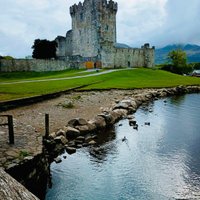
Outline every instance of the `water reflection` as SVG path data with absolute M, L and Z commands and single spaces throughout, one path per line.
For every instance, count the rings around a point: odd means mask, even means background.
M 174 96 L 170 98 L 169 99 L 170 103 L 176 105 L 177 106 L 181 105 L 181 104 L 185 99 L 185 95 L 181 95 L 183 96 Z
M 53 199 L 64 200 L 68 199 L 85 200 L 105 200 L 126 200 L 135 199 L 143 200 L 196 199 L 200 199 L 200 133 L 199 135 L 200 125 L 199 121 L 200 113 L 200 95 L 191 94 L 179 99 L 169 98 L 150 103 L 146 108 L 142 106 L 135 115 L 138 126 L 138 130 L 133 129 L 129 124 L 128 120 L 122 120 L 107 132 L 102 132 L 98 138 L 98 146 L 79 149 L 77 153 L 73 155 L 67 155 L 67 159 L 60 164 L 52 163 L 53 184 L 53 188 L 48 190 L 46 199 Z M 150 125 L 145 125 L 145 122 L 150 122 Z M 125 136 L 128 140 L 122 141 Z
M 115 140 L 116 138 L 115 128 L 113 127 L 112 127 L 107 130 L 104 130 L 100 133 L 99 133 L 97 138 L 96 141 L 98 145 L 91 147 L 88 150 L 91 157 L 90 160 L 91 158 L 92 163 L 102 163 L 106 161 L 107 161 L 107 156 L 111 154 L 113 155 L 117 154 L 117 144 Z

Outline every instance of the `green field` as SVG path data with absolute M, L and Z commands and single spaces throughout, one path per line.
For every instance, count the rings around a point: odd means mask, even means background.
M 78 87 L 80 86 L 89 85 L 80 89 L 81 90 L 91 90 L 110 89 L 114 88 L 121 89 L 147 88 L 152 88 L 171 87 L 179 85 L 200 85 L 200 78 L 182 76 L 174 74 L 164 71 L 160 70 L 144 69 L 140 68 L 140 69 L 118 71 L 98 76 L 66 80 L 54 80 L 42 82 L 16 83 L 16 81 L 26 80 L 30 80 L 55 78 L 59 78 L 76 76 L 80 76 L 79 71 L 75 71 L 73 70 L 61 72 L 41 73 L 29 73 L 25 72 L 17 73 L 10 73 L 6 75 L 10 77 L 5 78 L 5 72 L 4 75 L 0 74 L 0 101 L 2 101 L 20 98 L 33 96 L 62 91 L 72 88 Z M 7 82 L 14 82 L 11 84 L 2 84 L 2 82 Z M 83 71 L 83 74 L 87 73 Z M 96 72 L 90 72 L 93 73 L 98 73 Z
M 89 72 L 85 70 L 81 69 L 70 69 L 70 70 L 51 72 L 24 72 L 0 73 L 0 83 L 3 82 L 12 82 L 28 80 L 38 80 L 43 79 L 60 78 L 71 77 L 75 76 L 79 76 L 88 74 L 92 74 L 96 72 Z M 101 71 L 103 71 L 102 69 Z

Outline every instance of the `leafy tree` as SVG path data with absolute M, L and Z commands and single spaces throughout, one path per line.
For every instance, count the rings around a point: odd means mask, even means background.
M 15 59 L 11 56 L 0 56 L 0 59 L 10 60 Z
M 43 40 L 37 39 L 34 41 L 34 45 L 32 47 L 33 50 L 32 57 L 38 59 L 45 59 L 56 58 L 56 49 L 57 45 L 56 41 L 49 41 L 45 39 Z
M 170 68 L 172 72 L 179 74 L 186 74 L 192 71 L 192 70 L 191 66 L 187 65 L 187 57 L 186 52 L 180 49 L 176 49 L 178 50 L 174 50 L 170 52 L 169 51 L 168 58 L 171 64 Z

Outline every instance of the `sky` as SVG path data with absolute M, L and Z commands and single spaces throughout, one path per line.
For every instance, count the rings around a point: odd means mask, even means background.
M 139 47 L 146 43 L 159 48 L 169 44 L 183 44 L 187 43 L 200 45 L 200 22 L 199 18 L 200 8 L 200 0 L 114 0 L 118 2 L 117 25 L 117 42 L 127 44 L 132 47 Z M 1 10 L 0 15 L 0 55 L 9 55 L 18 58 L 23 58 L 33 53 L 31 47 L 33 44 L 35 39 L 43 39 L 54 40 L 59 35 L 65 35 L 68 30 L 71 29 L 71 18 L 69 12 L 69 7 L 75 3 L 77 4 L 80 0 L 0 0 L 0 6 Z

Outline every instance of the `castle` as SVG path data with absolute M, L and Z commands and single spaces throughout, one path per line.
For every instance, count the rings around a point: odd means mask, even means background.
M 151 49 L 148 43 L 140 48 L 131 48 L 127 45 L 117 43 L 116 32 L 116 16 L 118 8 L 118 4 L 111 0 L 86 0 L 82 3 L 76 4 L 70 7 L 70 13 L 72 20 L 72 30 L 70 30 L 66 33 L 66 37 L 59 36 L 54 40 L 58 43 L 57 52 L 57 56 L 59 60 L 64 60 L 71 63 L 71 67 L 81 67 L 94 68 L 98 67 L 109 68 L 132 67 L 154 67 L 154 53 L 155 49 L 153 46 Z

